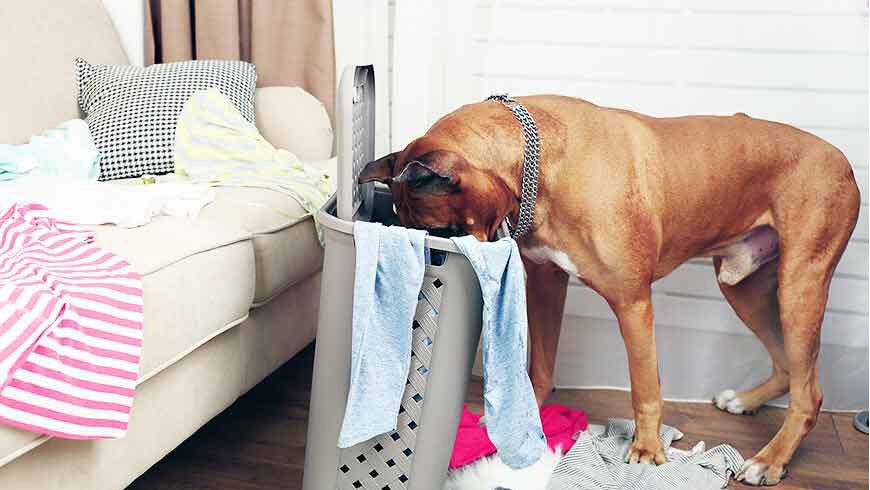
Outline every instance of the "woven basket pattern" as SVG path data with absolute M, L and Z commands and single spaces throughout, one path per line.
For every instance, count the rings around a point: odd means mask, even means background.
M 353 99 L 352 120 L 352 150 L 353 160 L 352 164 L 354 180 L 352 187 L 352 201 L 355 210 L 358 207 L 362 198 L 360 194 L 360 186 L 356 184 L 356 177 L 359 176 L 366 164 L 374 159 L 374 155 L 368 150 L 369 146 L 367 143 L 375 136 L 368 133 L 370 108 L 372 100 L 363 96 L 364 86 L 355 86 L 355 94 Z
M 420 293 L 413 323 L 413 332 L 411 362 L 406 385 L 397 419 L 397 429 L 340 451 L 337 490 L 406 490 L 411 477 L 410 472 L 423 404 L 425 399 L 426 384 L 431 362 L 431 357 L 438 327 L 438 317 L 445 284 L 439 279 L 426 277 Z

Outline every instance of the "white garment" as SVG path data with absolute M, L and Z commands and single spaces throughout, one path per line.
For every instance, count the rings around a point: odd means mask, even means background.
M 127 228 L 137 227 L 146 224 L 155 216 L 164 215 L 195 218 L 203 207 L 214 200 L 215 192 L 210 186 L 185 183 L 163 183 L 143 185 L 134 185 L 40 176 L 28 176 L 9 182 L 0 182 L 0 209 L 17 202 L 35 202 L 43 205 L 51 210 L 56 219 L 76 224 L 90 225 L 113 224 Z
M 0 181 L 14 180 L 28 174 L 33 175 L 52 176 L 88 180 L 98 180 L 100 156 L 94 143 L 87 124 L 82 119 L 72 119 L 40 134 L 32 136 L 27 144 L 16 145 L 0 144 Z

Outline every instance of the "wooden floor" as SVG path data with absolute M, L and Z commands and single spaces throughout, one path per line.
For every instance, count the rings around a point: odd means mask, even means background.
M 309 348 L 288 363 L 189 439 L 132 484 L 128 490 L 256 490 L 301 489 L 313 350 Z M 868 438 L 852 428 L 852 415 L 824 413 L 813 431 L 804 442 L 790 466 L 788 476 L 776 489 L 849 490 L 868 488 Z M 735 446 L 746 458 L 763 446 L 779 427 L 784 416 L 784 409 L 764 408 L 754 417 L 725 414 L 708 405 L 679 403 L 666 403 L 664 422 L 682 430 L 687 436 L 675 446 L 687 449 L 700 440 L 706 441 L 708 448 L 726 442 Z M 624 392 L 603 390 L 588 391 L 562 390 L 555 393 L 551 400 L 585 410 L 591 423 L 604 423 L 608 417 L 631 417 L 629 394 Z M 469 389 L 469 404 L 474 411 L 482 411 L 480 382 L 475 380 Z M 751 488 L 733 482 L 729 488 Z

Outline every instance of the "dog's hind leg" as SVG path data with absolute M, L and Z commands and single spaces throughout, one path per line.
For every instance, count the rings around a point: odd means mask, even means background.
M 820 328 L 827 299 L 830 280 L 829 273 L 819 269 L 817 265 L 801 261 L 799 265 L 784 262 L 780 266 L 779 302 L 785 352 L 788 360 L 790 401 L 784 423 L 772 440 L 752 458 L 747 460 L 736 478 L 752 485 L 772 485 L 778 483 L 785 473 L 786 467 L 802 440 L 815 425 L 822 402 L 822 390 L 818 380 L 816 363 L 820 345 Z
M 822 403 L 822 392 L 816 365 L 820 347 L 820 331 L 833 273 L 857 221 L 860 199 L 849 164 L 844 158 L 840 161 L 826 160 L 826 170 L 843 169 L 841 174 L 820 174 L 817 165 L 782 187 L 783 191 L 773 203 L 774 224 L 780 235 L 780 262 L 778 272 L 778 299 L 784 346 L 788 364 L 790 402 L 782 427 L 767 445 L 746 462 L 736 478 L 747 483 L 757 485 L 772 485 L 779 482 L 799 445 L 816 423 Z
M 527 276 L 526 284 L 530 357 L 529 373 L 538 405 L 541 406 L 550 393 L 554 385 L 554 371 L 568 283 L 568 274 L 551 263 L 538 264 L 523 257 Z
M 740 391 L 729 389 L 723 390 L 712 400 L 718 408 L 735 414 L 752 414 L 763 404 L 787 393 L 789 384 L 788 365 L 779 318 L 779 307 L 777 295 L 777 279 L 778 259 L 763 265 L 756 271 L 734 286 L 719 282 L 719 286 L 724 296 L 739 317 L 749 329 L 753 331 L 768 351 L 772 361 L 772 373 L 766 381 L 751 389 Z M 717 256 L 714 260 L 715 273 L 720 275 L 721 259 Z

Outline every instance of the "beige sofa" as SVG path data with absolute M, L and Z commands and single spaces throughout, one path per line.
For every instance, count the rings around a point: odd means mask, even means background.
M 50 438 L 0 425 L 0 489 L 67 489 L 84 490 L 121 489 L 314 339 L 316 323 L 322 254 L 310 217 L 298 218 L 304 211 L 289 196 L 268 190 L 244 188 L 218 188 L 216 200 L 196 220 L 162 217 L 143 227 L 132 229 L 99 227 L 98 243 L 130 259 L 144 277 L 145 312 L 144 353 L 128 436 L 120 440 L 76 441 Z M 117 34 L 100 0 L 29 0 L 25 2 L 0 1 L 0 143 L 18 143 L 35 133 L 78 115 L 72 60 L 79 55 L 94 63 L 128 63 Z M 332 131 L 322 104 L 299 88 L 273 88 L 257 90 L 257 125 L 272 143 L 330 170 Z

